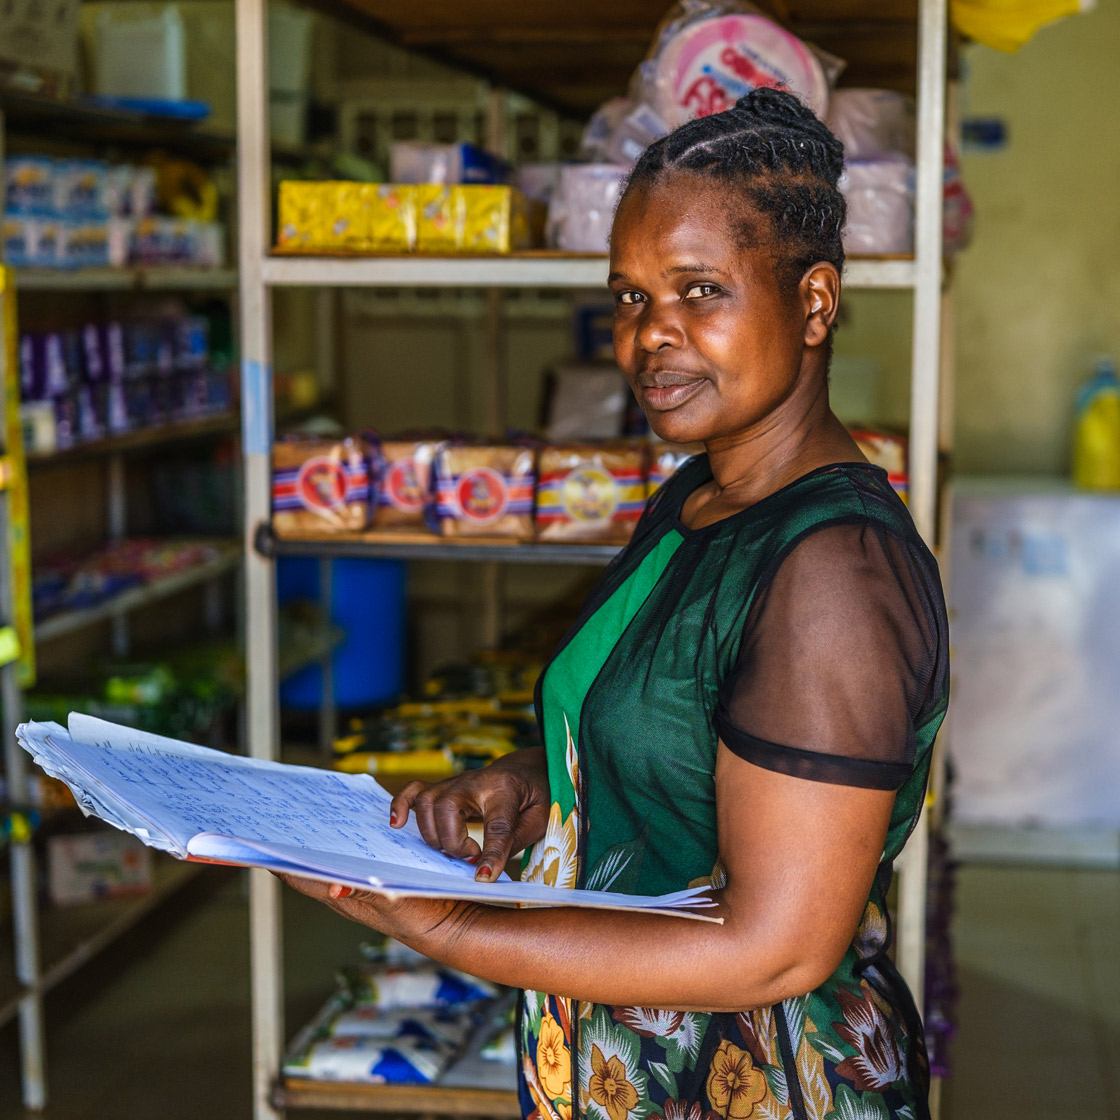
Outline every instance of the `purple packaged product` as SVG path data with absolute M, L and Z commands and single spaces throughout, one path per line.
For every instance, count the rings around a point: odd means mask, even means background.
M 42 349 L 43 387 L 43 395 L 52 397 L 66 392 L 70 386 L 70 378 L 67 366 L 67 346 L 65 336 L 58 332 L 48 332 L 40 336 Z
M 19 343 L 20 378 L 20 397 L 23 402 L 37 401 L 43 399 L 43 387 L 44 381 L 41 369 L 36 360 L 37 349 L 34 336 L 26 333 L 20 336 Z
M 103 438 L 105 433 L 103 424 L 96 408 L 93 389 L 90 385 L 78 387 L 75 394 L 76 400 L 78 431 L 78 438 L 83 442 L 94 441 Z
M 91 323 L 83 326 L 80 332 L 83 361 L 83 371 L 85 380 L 92 385 L 105 380 L 106 374 L 106 365 L 103 352 L 101 331 L 98 325 Z
M 124 333 L 122 325 L 117 322 L 108 322 L 99 325 L 100 345 L 107 380 L 114 384 L 123 381 L 126 371 Z
M 65 393 L 54 397 L 56 424 L 56 446 L 58 450 L 64 450 L 74 446 L 78 438 L 79 428 L 77 403 L 72 393 Z
M 160 375 L 167 376 L 174 372 L 176 368 L 176 327 L 174 321 L 166 320 L 154 325 L 156 348 L 156 370 Z
M 104 387 L 105 393 L 105 413 L 107 430 L 112 434 L 121 434 L 130 430 L 130 420 L 124 383 L 118 382 L 110 382 Z

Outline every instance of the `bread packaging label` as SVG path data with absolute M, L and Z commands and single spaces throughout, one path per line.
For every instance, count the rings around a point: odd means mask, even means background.
M 447 537 L 502 537 L 527 540 L 533 537 L 533 505 L 536 476 L 534 450 L 515 446 L 445 446 L 436 458 L 437 497 L 436 514 L 441 534 Z
M 361 440 L 350 438 L 340 441 L 309 438 L 278 442 L 273 449 L 273 527 L 278 536 L 322 533 L 326 531 L 355 531 L 365 529 L 370 521 L 371 477 L 368 446 Z
M 644 507 L 646 486 L 643 449 L 639 446 L 562 445 L 543 449 L 540 455 L 540 479 L 538 487 L 536 520 L 539 540 L 593 541 L 626 543 Z

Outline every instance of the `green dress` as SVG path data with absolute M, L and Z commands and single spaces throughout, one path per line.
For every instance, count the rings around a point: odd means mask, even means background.
M 679 520 L 683 502 L 712 475 L 705 455 L 689 461 L 651 500 L 630 544 L 609 566 L 538 683 L 537 708 L 546 747 L 552 803 L 546 835 L 531 850 L 523 877 L 559 886 L 660 894 L 703 882 L 722 883 L 717 840 L 714 771 L 718 740 L 752 763 L 804 779 L 897 791 L 881 866 L 854 941 L 834 975 L 818 989 L 775 1006 L 739 1012 L 693 1013 L 591 1004 L 531 991 L 524 994 L 520 1019 L 520 1095 L 525 1116 L 606 1120 L 748 1118 L 763 1120 L 920 1120 L 928 1116 L 926 1051 L 914 1003 L 887 954 L 891 935 L 884 901 L 893 862 L 915 824 L 924 798 L 933 741 L 948 702 L 947 622 L 937 567 L 882 470 L 863 464 L 839 464 L 813 471 L 733 517 L 693 531 Z

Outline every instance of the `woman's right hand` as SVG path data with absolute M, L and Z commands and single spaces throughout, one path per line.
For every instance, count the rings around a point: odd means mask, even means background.
M 497 878 L 512 855 L 545 835 L 550 807 L 550 792 L 544 748 L 524 748 L 503 756 L 482 769 L 469 771 L 433 784 L 414 781 L 405 786 L 391 802 L 390 825 L 402 828 L 412 811 L 424 840 L 431 846 L 454 857 L 477 862 L 475 879 L 485 881 Z M 483 826 L 483 842 L 481 846 L 467 833 L 467 821 L 481 819 Z

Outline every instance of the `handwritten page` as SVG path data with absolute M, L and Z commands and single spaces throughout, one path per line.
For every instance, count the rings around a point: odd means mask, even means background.
M 145 843 L 178 856 L 227 861 L 325 879 L 396 895 L 474 899 L 485 902 L 585 906 L 684 914 L 681 908 L 713 906 L 702 887 L 657 897 L 630 896 L 600 891 L 560 890 L 539 884 L 515 883 L 506 876 L 494 883 L 476 883 L 472 866 L 428 847 L 412 818 L 399 830 L 388 825 L 391 796 L 371 777 L 232 755 L 73 714 L 69 731 L 53 723 L 25 723 L 16 730 L 20 742 L 48 773 L 66 782 L 85 811 L 140 837 Z

